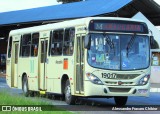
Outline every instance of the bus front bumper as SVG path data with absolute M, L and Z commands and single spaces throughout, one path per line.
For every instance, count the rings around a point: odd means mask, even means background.
M 114 86 L 100 85 L 94 84 L 89 81 L 85 81 L 85 88 L 84 90 L 85 96 L 100 96 L 98 97 L 104 96 L 102 97 L 107 96 L 141 96 L 148 97 L 149 95 L 150 89 L 150 85 L 148 82 L 146 85 L 140 86 L 118 86 L 120 85 Z

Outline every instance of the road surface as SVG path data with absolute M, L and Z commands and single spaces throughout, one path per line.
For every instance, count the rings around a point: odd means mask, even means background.
M 80 111 L 80 113 L 85 114 L 91 113 L 91 114 L 95 113 L 95 114 L 99 113 L 103 113 L 106 114 L 106 111 L 111 114 L 119 114 L 124 113 L 128 114 L 129 113 L 133 114 L 142 113 L 142 111 L 136 112 L 138 111 L 111 111 L 112 109 L 115 105 L 114 100 L 113 98 L 109 99 L 105 98 L 84 98 L 77 100 L 77 104 L 73 106 L 68 105 L 63 101 L 59 100 L 60 97 L 56 97 L 56 99 L 41 98 L 44 99 L 46 101 L 50 102 L 52 104 L 58 106 L 56 107 L 61 107 L 71 111 Z M 150 97 L 129 97 L 128 99 L 127 106 L 136 105 L 144 105 L 148 106 L 153 105 L 159 105 L 160 107 L 160 93 L 156 92 L 157 93 L 153 92 L 150 95 Z M 6 81 L 4 77 L 0 77 L 0 90 L 3 89 L 7 90 L 8 91 L 12 94 L 14 93 L 15 95 L 18 94 L 22 94 L 22 90 L 10 88 L 7 86 Z M 152 112 L 150 111 L 145 111 L 145 114 L 149 114 Z M 154 114 L 159 114 L 159 111 L 153 111 Z

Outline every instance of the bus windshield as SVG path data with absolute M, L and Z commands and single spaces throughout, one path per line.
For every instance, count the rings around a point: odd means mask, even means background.
M 149 65 L 149 38 L 148 36 L 132 34 L 101 34 L 97 33 L 95 34 L 90 34 L 91 36 L 91 43 L 90 48 L 88 51 L 88 62 L 92 67 L 104 69 L 115 70 L 135 70 L 147 68 Z

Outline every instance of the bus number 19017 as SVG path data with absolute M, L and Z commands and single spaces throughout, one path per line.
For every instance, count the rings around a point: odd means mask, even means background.
M 114 73 L 102 73 L 102 78 L 111 79 L 116 79 L 117 77 L 118 76 Z

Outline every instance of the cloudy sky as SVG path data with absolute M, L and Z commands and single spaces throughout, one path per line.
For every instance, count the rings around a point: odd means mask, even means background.
M 57 0 L 0 0 L 0 12 L 4 12 L 16 10 L 26 9 L 45 6 L 56 5 L 60 3 L 57 3 Z M 155 0 L 156 2 L 160 4 L 160 0 Z
M 60 3 L 57 3 L 57 0 L 0 0 L 0 12 L 4 12 L 16 10 L 26 9 L 45 6 L 56 5 Z

